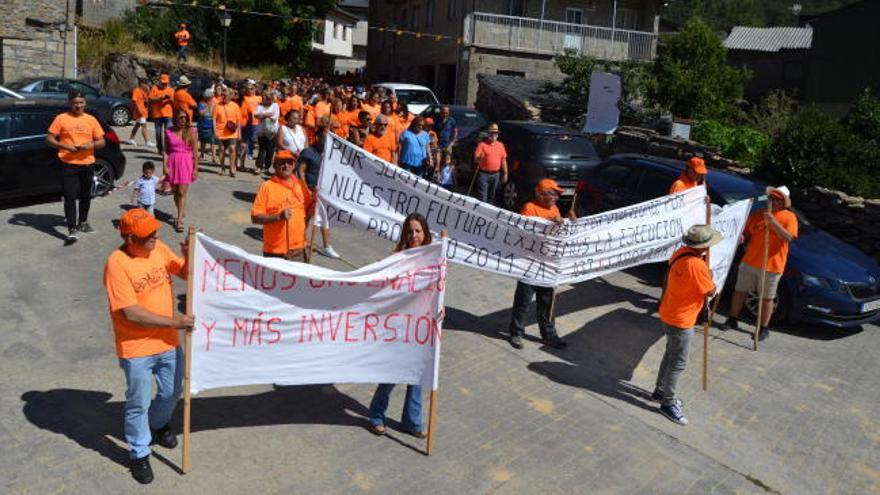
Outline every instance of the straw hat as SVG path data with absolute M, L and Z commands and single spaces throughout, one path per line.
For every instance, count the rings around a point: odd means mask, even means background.
M 497 124 L 495 123 L 493 123 L 488 126 L 487 132 L 491 133 L 493 132 L 497 133 L 499 132 L 499 128 Z
M 183 75 L 181 75 L 178 80 L 178 86 L 188 86 L 192 83 L 191 82 L 187 76 Z
M 775 195 L 782 198 L 784 201 L 786 209 L 787 208 L 791 207 L 790 191 L 785 185 L 777 187 L 768 186 L 766 189 L 767 195 Z
M 696 249 L 705 249 L 719 243 L 722 239 L 722 234 L 711 227 L 703 224 L 698 224 L 690 227 L 687 232 L 682 238 L 682 242 L 688 247 Z

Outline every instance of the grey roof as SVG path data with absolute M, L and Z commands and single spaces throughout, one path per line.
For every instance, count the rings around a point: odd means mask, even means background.
M 761 28 L 734 26 L 724 43 L 725 47 L 732 50 L 741 50 L 771 52 L 777 52 L 784 49 L 810 49 L 812 42 L 812 27 L 779 27 Z

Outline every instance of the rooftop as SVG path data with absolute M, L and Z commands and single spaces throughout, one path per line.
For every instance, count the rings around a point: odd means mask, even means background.
M 739 26 L 734 26 L 724 43 L 726 49 L 771 52 L 776 52 L 787 49 L 810 49 L 812 42 L 812 27 L 781 27 L 759 28 Z

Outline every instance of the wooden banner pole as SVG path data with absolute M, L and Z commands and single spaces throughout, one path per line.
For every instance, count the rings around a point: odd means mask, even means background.
M 467 193 L 467 196 L 471 196 L 472 192 L 479 170 L 476 164 L 475 164 L 471 182 L 470 183 Z
M 709 331 L 718 303 L 721 298 L 721 288 L 716 288 L 716 297 L 711 309 L 708 313 L 707 319 L 703 329 L 703 338 L 704 342 L 703 353 L 703 375 L 702 386 L 704 391 L 708 390 L 708 371 L 709 349 Z M 711 226 L 711 203 L 706 201 L 706 225 Z M 710 255 L 710 250 L 707 250 L 706 257 L 706 262 L 711 270 Z
M 187 329 L 185 333 L 185 358 L 183 384 L 184 394 L 183 427 L 182 460 L 182 472 L 185 474 L 189 472 L 191 465 L 191 382 L 192 350 L 192 329 Z M 195 258 L 196 228 L 190 227 L 187 235 L 188 245 L 187 259 L 186 302 L 186 315 L 193 315 L 193 285 Z
M 310 264 L 314 253 L 314 246 L 316 231 L 316 225 L 313 218 L 313 221 L 311 227 L 309 243 L 307 250 L 306 257 L 306 261 Z
M 433 449 L 436 414 L 437 390 L 431 390 L 429 406 L 429 417 L 427 435 L 427 445 L 426 450 L 427 456 L 431 454 Z
M 770 228 L 769 221 L 765 220 L 765 227 L 762 266 L 758 295 L 757 320 L 755 330 L 753 337 L 753 350 L 757 352 L 760 331 L 762 326 L 764 301 L 765 297 L 765 287 L 769 249 L 769 242 Z M 767 213 L 771 213 L 772 203 L 768 193 L 767 202 Z

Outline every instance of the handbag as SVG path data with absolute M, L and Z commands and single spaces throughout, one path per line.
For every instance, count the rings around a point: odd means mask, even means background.
M 238 122 L 236 122 L 229 118 L 228 109 L 228 105 L 224 105 L 224 110 L 226 114 L 227 120 L 225 127 L 228 131 L 235 131 L 237 130 L 239 125 Z
M 267 118 L 262 121 L 262 132 L 263 136 L 270 139 L 275 137 L 278 131 L 278 123 L 275 119 Z

